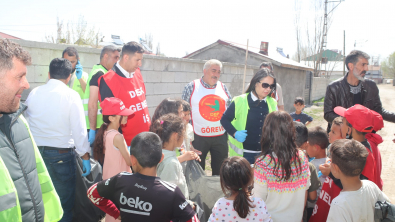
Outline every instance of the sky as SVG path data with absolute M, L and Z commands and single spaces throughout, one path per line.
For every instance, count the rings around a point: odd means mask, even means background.
M 311 22 L 313 13 L 308 5 L 315 0 L 273 0 L 243 1 L 201 0 L 197 1 L 181 0 L 169 0 L 165 1 L 153 0 L 136 1 L 132 0 L 107 1 L 93 0 L 70 0 L 66 1 L 50 0 L 22 0 L 14 1 L 0 0 L 1 11 L 0 16 L 0 31 L 26 40 L 39 41 L 45 41 L 45 35 L 56 35 L 56 25 L 57 17 L 66 22 L 76 23 L 81 14 L 89 25 L 98 28 L 107 41 L 111 35 L 119 35 L 124 42 L 135 41 L 149 33 L 153 36 L 154 47 L 159 42 L 161 46 L 161 52 L 170 57 L 182 57 L 220 39 L 243 44 L 249 39 L 249 45 L 259 47 L 261 41 L 269 42 L 269 47 L 282 47 L 285 54 L 293 55 L 296 50 L 296 41 L 294 21 L 295 15 L 295 1 L 302 5 L 300 14 L 304 23 Z M 394 17 L 395 0 L 344 0 L 331 14 L 334 20 L 328 31 L 328 49 L 343 49 L 343 29 L 346 34 L 346 54 L 355 48 L 362 50 L 373 56 L 380 55 L 382 60 L 395 51 L 395 40 Z

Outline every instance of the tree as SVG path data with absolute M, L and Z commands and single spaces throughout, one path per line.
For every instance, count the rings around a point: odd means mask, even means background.
M 295 26 L 297 46 L 297 50 L 296 54 L 291 57 L 295 60 L 299 62 L 305 58 L 309 56 L 315 55 L 319 55 L 315 61 L 309 61 L 307 65 L 314 68 L 314 75 L 317 77 L 321 69 L 322 49 L 326 47 L 326 34 L 333 20 L 332 17 L 333 14 L 328 14 L 326 18 L 326 28 L 324 23 L 325 21 L 325 0 L 317 0 L 303 1 L 295 0 L 294 10 L 295 10 L 294 24 Z M 304 13 L 304 17 L 300 16 L 303 8 L 309 7 L 309 14 Z M 328 8 L 333 7 L 333 3 L 328 3 Z M 307 5 L 303 5 L 304 2 Z
M 395 81 L 395 52 L 394 52 L 388 56 L 381 64 L 382 70 L 384 74 L 385 75 L 389 77 L 394 79 Z
M 89 45 L 93 47 L 98 47 L 99 40 L 101 36 L 100 30 L 95 28 L 95 26 L 89 26 L 87 21 L 84 18 L 84 16 L 80 15 L 76 23 L 71 22 L 67 22 L 66 30 L 64 29 L 64 25 L 63 20 L 60 20 L 58 16 L 57 21 L 57 35 L 56 40 L 53 35 L 46 35 L 45 38 L 47 42 L 54 43 L 76 44 L 77 45 Z

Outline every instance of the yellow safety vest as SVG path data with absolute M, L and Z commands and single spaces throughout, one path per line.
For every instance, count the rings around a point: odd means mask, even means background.
M 107 73 L 107 69 L 102 66 L 102 65 L 99 64 L 94 66 L 93 67 L 88 77 L 88 79 L 86 89 L 83 98 L 82 98 L 85 115 L 87 129 L 90 129 L 89 119 L 88 112 L 88 106 L 90 91 L 90 83 L 91 79 L 96 73 L 100 71 L 104 73 L 104 74 Z M 101 111 L 100 104 L 98 101 L 98 108 L 97 117 L 96 128 L 100 128 L 100 127 L 103 123 L 103 121 Z
M 237 131 L 244 130 L 245 130 L 249 108 L 250 110 L 248 103 L 248 97 L 249 93 L 248 93 L 240 95 L 234 98 L 233 101 L 235 104 L 235 119 L 231 122 Z M 229 147 L 229 156 L 243 156 L 243 143 L 239 142 L 234 138 L 230 135 L 228 135 L 229 143 L 228 141 Z M 276 111 L 277 104 L 276 100 L 269 96 L 267 96 L 266 101 L 268 105 L 269 111 L 269 113 Z

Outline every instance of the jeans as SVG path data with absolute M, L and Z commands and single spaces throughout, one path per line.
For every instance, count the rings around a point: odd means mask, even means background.
M 61 222 L 70 222 L 72 221 L 75 196 L 76 176 L 75 153 L 74 149 L 68 149 L 68 151 L 62 150 L 55 150 L 53 147 L 39 146 L 39 149 L 48 171 L 54 185 L 56 191 L 60 199 L 62 207 L 64 212 L 62 217 Z

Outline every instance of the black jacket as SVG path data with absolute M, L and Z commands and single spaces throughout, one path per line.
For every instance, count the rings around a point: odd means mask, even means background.
M 328 129 L 335 118 L 339 116 L 334 112 L 334 108 L 337 106 L 348 108 L 354 105 L 353 102 L 353 95 L 350 91 L 350 87 L 347 81 L 348 72 L 345 77 L 339 79 L 329 84 L 327 87 L 324 103 L 324 117 L 327 122 L 328 120 Z M 378 88 L 375 82 L 369 79 L 365 79 L 365 81 L 361 83 L 361 97 L 362 105 L 381 114 L 384 120 L 391 122 L 395 122 L 395 113 L 383 109 L 380 98 Z

